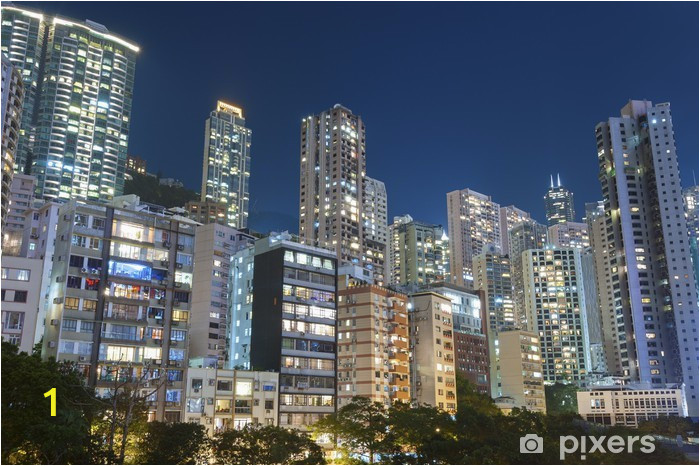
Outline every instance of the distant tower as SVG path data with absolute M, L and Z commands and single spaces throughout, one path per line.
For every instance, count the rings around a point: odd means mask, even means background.
M 573 193 L 561 185 L 560 177 L 558 173 L 556 187 L 552 176 L 550 176 L 550 187 L 544 197 L 547 222 L 547 226 L 551 226 L 560 223 L 567 222 L 571 222 L 575 220 L 574 204 Z
M 252 131 L 247 128 L 242 109 L 218 100 L 217 107 L 206 120 L 201 197 L 202 202 L 220 203 L 226 205 L 226 225 L 240 229 L 247 228 L 249 203 L 250 151 Z

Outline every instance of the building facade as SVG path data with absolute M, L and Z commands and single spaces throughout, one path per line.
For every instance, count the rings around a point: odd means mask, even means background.
M 509 330 L 500 333 L 499 338 L 500 375 L 501 381 L 500 391 L 503 393 L 499 396 L 511 398 L 513 402 L 510 408 L 516 407 L 542 413 L 546 413 L 546 402 L 539 339 L 535 333 L 519 330 Z
M 501 241 L 500 246 L 502 254 L 506 255 L 510 254 L 510 231 L 517 225 L 523 222 L 535 222 L 531 218 L 530 214 L 512 205 L 510 206 L 501 207 L 499 211 L 499 217 L 501 236 Z
M 575 222 L 568 221 L 555 224 L 548 228 L 548 242 L 556 247 L 584 249 L 590 246 L 590 241 L 587 223 Z
M 229 327 L 231 323 L 231 289 L 230 285 L 231 267 L 231 259 L 236 252 L 254 243 L 254 238 L 230 227 L 214 223 L 197 226 L 194 253 L 194 271 L 192 287 L 192 312 L 190 326 L 190 338 L 189 354 L 190 358 L 202 358 L 205 362 L 203 366 L 224 368 L 229 366 Z
M 625 386 L 593 387 L 587 390 L 577 391 L 578 414 L 588 422 L 611 426 L 624 426 L 637 429 L 639 422 L 672 416 L 683 417 L 687 416 L 684 390 L 672 385 L 668 387 L 658 388 L 635 386 Z
M 619 359 L 607 365 L 629 381 L 657 384 L 684 383 L 689 416 L 698 416 L 698 301 L 680 183 L 670 103 L 654 104 L 648 101 L 630 101 L 621 111 L 621 115 L 598 124 L 595 129 L 607 235 L 602 246 L 606 249 L 614 307 L 603 308 L 604 336 L 619 348 Z
M 192 422 L 205 426 L 208 435 L 212 437 L 216 434 L 229 429 L 240 429 L 248 425 L 277 425 L 278 419 L 279 397 L 278 390 L 279 374 L 275 372 L 246 371 L 189 366 L 187 375 L 182 417 L 183 422 Z
M 694 268 L 696 287 L 698 286 L 699 272 L 700 263 L 699 256 L 700 227 L 699 196 L 699 189 L 697 185 L 683 189 L 683 195 L 686 220 L 688 227 L 689 245 Z
M 40 291 L 41 287 L 43 261 L 36 259 L 31 259 L 20 257 L 4 256 L 2 260 L 2 340 L 7 341 L 17 346 L 19 350 L 31 354 L 35 343 L 35 334 L 40 313 L 40 306 L 43 302 Z
M 31 173 L 37 177 L 36 196 L 48 199 L 84 199 L 105 202 L 123 193 L 132 102 L 136 56 L 139 50 L 138 46 L 111 33 L 105 26 L 88 20 L 81 22 L 56 16 L 50 18 L 33 11 L 11 6 L 2 6 L 2 33 L 3 50 L 15 65 L 29 72 L 25 79 L 26 101 L 23 111 L 27 113 L 20 128 L 17 167 L 31 163 Z
M 394 217 L 394 221 L 390 228 L 390 252 L 389 256 L 390 282 L 395 285 L 407 286 L 411 285 L 420 286 L 448 280 L 449 268 L 448 239 L 441 225 L 429 224 L 413 220 L 409 215 Z
M 331 251 L 293 242 L 289 234 L 274 234 L 255 242 L 255 246 L 241 250 L 234 256 L 232 276 L 232 291 L 234 295 L 232 303 L 231 341 L 233 358 L 231 366 L 280 372 L 279 426 L 304 429 L 328 414 L 335 412 L 336 402 L 336 255 Z
M 530 249 L 537 249 L 544 248 L 547 243 L 547 227 L 534 221 L 520 223 L 514 226 L 509 232 L 509 238 L 510 252 L 509 257 L 511 261 L 511 279 L 513 287 L 513 293 L 514 311 L 516 322 L 522 328 L 527 328 L 527 315 L 525 303 L 524 290 L 522 260 L 522 253 Z
M 410 402 L 409 355 L 408 296 L 367 282 L 347 274 L 340 268 L 338 280 L 338 342 L 337 385 L 338 407 L 350 401 L 355 396 L 365 397 L 389 407 L 396 401 Z
M 24 87 L 21 75 L 6 55 L 2 52 L 2 115 L 0 121 L 1 126 L 0 131 L 2 135 L 2 174 L 1 197 L 1 212 L 3 226 L 9 203 L 9 193 L 13 177 L 21 121 L 24 92 Z
M 558 223 L 569 222 L 575 222 L 575 217 L 574 200 L 573 193 L 561 185 L 560 177 L 557 175 L 556 187 L 552 177 L 550 180 L 550 187 L 544 197 L 545 211 L 547 222 L 547 226 L 550 227 Z
M 457 409 L 453 328 L 452 323 L 452 304 L 449 298 L 431 291 L 410 294 L 410 310 L 409 315 L 411 362 L 411 391 L 412 401 L 421 404 L 425 403 L 453 414 Z
M 247 227 L 249 211 L 249 186 L 251 157 L 250 152 L 252 136 L 252 132 L 246 125 L 242 109 L 218 100 L 216 109 L 210 113 L 205 125 L 201 201 L 226 204 L 226 224 L 234 228 L 241 229 Z
M 365 175 L 363 193 L 363 230 L 364 234 L 363 261 L 372 272 L 376 283 L 380 285 L 387 283 L 387 276 L 389 239 L 387 193 L 384 183 Z
M 4 218 L 2 245 L 3 254 L 18 256 L 22 246 L 23 233 L 27 225 L 27 214 L 31 212 L 34 204 L 34 190 L 36 186 L 36 178 L 32 176 L 17 173 L 12 176 L 12 181 L 8 195 L 8 209 Z
M 450 273 L 452 282 L 462 286 L 472 286 L 474 280 L 473 263 L 474 257 L 482 253 L 490 245 L 500 249 L 501 241 L 500 216 L 500 206 L 489 197 L 469 189 L 448 192 L 447 197 L 448 230 L 450 254 Z
M 60 206 L 42 355 L 75 362 L 100 395 L 108 394 L 114 385 L 115 377 L 141 379 L 158 389 L 149 394 L 149 419 L 178 422 L 181 418 L 184 371 L 187 366 L 188 330 L 191 301 L 195 224 L 184 217 L 170 216 L 141 204 L 135 195 L 119 197 L 109 205 L 72 200 Z
M 576 249 L 547 247 L 549 248 L 526 251 L 522 257 L 523 263 L 526 307 L 528 314 L 528 330 L 538 335 L 540 343 L 544 383 L 583 383 L 590 370 L 590 358 L 588 338 L 588 329 L 580 254 Z

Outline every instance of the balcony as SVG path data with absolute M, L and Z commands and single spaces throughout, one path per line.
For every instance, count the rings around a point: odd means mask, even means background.
M 389 359 L 394 360 L 401 362 L 408 362 L 408 354 L 403 352 L 395 352 L 389 355 Z
M 109 340 L 114 340 L 126 342 L 143 342 L 146 338 L 124 333 L 116 332 L 101 332 L 101 338 Z
M 409 401 L 410 397 L 408 392 L 399 390 L 397 391 L 393 391 L 390 396 L 392 400 Z

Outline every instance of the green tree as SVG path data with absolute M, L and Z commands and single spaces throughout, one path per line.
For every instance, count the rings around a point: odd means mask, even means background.
M 293 429 L 287 429 L 270 425 L 248 425 L 241 430 L 227 430 L 217 434 L 211 442 L 211 447 L 215 463 L 220 464 L 325 464 L 324 453 L 320 446 L 305 434 Z
M 578 414 L 577 395 L 578 388 L 572 384 L 555 383 L 554 385 L 545 385 L 545 395 L 546 399 L 547 413 L 554 415 L 569 413 Z
M 463 408 L 467 408 L 476 412 L 491 416 L 495 416 L 500 414 L 500 410 L 495 404 L 491 397 L 485 394 L 479 393 L 475 385 L 459 373 L 456 373 L 456 395 L 458 408 L 457 410 L 458 414 Z
M 149 422 L 146 431 L 139 440 L 138 445 L 139 454 L 136 458 L 136 462 L 142 464 L 199 464 L 207 459 L 209 443 L 204 426 L 193 423 L 175 423 Z
M 200 197 L 193 191 L 183 187 L 171 187 L 159 184 L 159 179 L 148 175 L 144 175 L 135 173 L 131 173 L 132 179 L 124 182 L 124 194 L 137 194 L 142 201 L 167 207 L 167 208 L 178 207 L 182 207 L 189 201 L 196 200 Z
M 27 464 L 37 463 L 46 464 L 91 463 L 99 461 L 96 440 L 91 434 L 90 427 L 92 420 L 99 417 L 100 409 L 91 391 L 84 386 L 82 378 L 73 365 L 66 363 L 58 363 L 54 360 L 42 361 L 38 356 L 19 353 L 17 347 L 6 342 L 2 342 L 1 352 L 2 364 L 1 378 L 2 382 L 2 463 Z M 56 417 L 50 416 L 50 400 L 43 395 L 52 388 L 56 388 Z
M 653 420 L 649 420 L 640 422 L 638 427 L 639 431 L 646 433 L 659 435 L 674 438 L 679 435 L 686 439 L 689 435 L 697 436 L 698 430 L 698 423 L 693 422 L 691 418 L 672 416 L 664 416 Z
M 388 427 L 393 436 L 396 443 L 402 447 L 402 452 L 394 455 L 394 461 L 399 460 L 404 463 L 429 464 L 449 463 L 452 458 L 452 453 L 457 435 L 455 422 L 451 415 L 432 406 L 426 405 L 414 407 L 406 403 L 395 403 L 388 411 Z
M 345 451 L 348 455 L 356 454 L 367 456 L 369 464 L 373 464 L 376 455 L 382 456 L 389 455 L 398 451 L 394 438 L 388 428 L 389 424 L 388 410 L 382 403 L 374 402 L 365 397 L 354 397 L 350 402 L 342 406 L 337 412 L 326 417 L 317 422 L 314 427 L 317 436 L 323 434 L 332 436 L 339 445 L 341 450 Z

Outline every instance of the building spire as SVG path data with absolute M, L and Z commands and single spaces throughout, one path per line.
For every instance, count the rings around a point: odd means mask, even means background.
M 550 174 L 550 188 L 553 188 L 554 186 L 553 177 L 554 176 Z
M 560 176 L 558 172 L 557 177 L 557 187 L 561 187 Z

